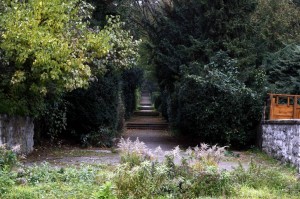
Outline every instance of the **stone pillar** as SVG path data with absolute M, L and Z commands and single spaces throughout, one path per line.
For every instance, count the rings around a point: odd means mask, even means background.
M 4 115 L 0 115 L 0 144 L 5 144 L 9 147 L 13 147 L 17 145 L 20 145 L 20 153 L 23 154 L 27 154 L 31 152 L 32 153 L 34 141 L 33 143 L 34 127 L 33 121 L 31 118 L 27 117 L 12 116 Z

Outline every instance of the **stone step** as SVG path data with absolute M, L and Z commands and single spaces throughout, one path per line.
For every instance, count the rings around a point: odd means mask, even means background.
M 141 101 L 140 106 L 151 106 L 153 105 L 149 102 L 142 102 Z
M 162 130 L 167 130 L 169 127 L 168 123 L 136 123 L 130 122 L 132 123 L 127 123 L 126 126 L 127 129 L 145 129 Z
M 155 111 L 149 111 L 143 110 L 145 111 L 135 111 L 134 114 L 136 116 L 159 116 L 160 115 L 159 112 Z
M 144 92 L 146 93 L 142 93 L 141 96 L 144 97 L 150 97 L 150 93 Z
M 140 110 L 154 110 L 154 107 L 150 106 L 141 106 L 137 108 Z

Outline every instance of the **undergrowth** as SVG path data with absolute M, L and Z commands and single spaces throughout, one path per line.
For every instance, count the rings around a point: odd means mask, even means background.
M 6 162 L 0 171 L 0 198 L 7 199 L 15 198 L 16 199 L 63 198 L 100 199 L 155 198 L 159 199 L 174 198 L 268 198 L 299 198 L 300 192 L 300 184 L 297 179 L 295 169 L 280 165 L 269 160 L 262 160 L 267 158 L 259 152 L 255 152 L 258 158 L 251 160 L 247 169 L 241 165 L 231 171 L 221 171 L 217 163 L 222 159 L 225 153 L 225 147 L 211 146 L 204 144 L 184 151 L 177 147 L 173 150 L 169 151 L 163 151 L 159 148 L 152 151 L 143 143 L 138 140 L 134 141 L 126 140 L 122 139 L 119 145 L 119 149 L 122 161 L 121 164 L 113 166 L 97 165 L 89 165 L 71 166 L 63 168 L 55 167 L 47 163 L 42 164 L 29 167 L 23 167 L 13 162 Z M 5 159 L 3 154 L 15 154 L 12 150 L 4 149 L 2 146 L 1 158 Z M 9 151 L 9 153 L 3 153 L 4 150 Z M 256 162 L 261 160 L 264 164 Z

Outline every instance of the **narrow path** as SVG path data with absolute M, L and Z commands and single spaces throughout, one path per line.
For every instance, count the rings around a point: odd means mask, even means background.
M 161 117 L 160 113 L 155 110 L 151 103 L 150 94 L 144 91 L 141 97 L 140 106 L 138 107 L 138 111 L 134 112 L 134 116 L 130 120 L 126 122 L 126 130 L 122 137 L 126 138 L 130 138 L 134 142 L 138 137 L 139 140 L 145 143 L 149 149 L 153 150 L 157 147 L 160 146 L 162 150 L 167 151 L 171 150 L 178 146 L 182 149 L 185 149 L 189 147 L 193 147 L 199 144 L 194 141 L 189 141 L 173 137 L 170 132 L 168 123 Z M 238 167 L 238 162 L 230 160 L 219 162 L 220 169 L 230 170 L 234 167 Z M 247 169 L 247 164 L 243 161 L 243 166 Z M 239 159 L 242 160 L 243 158 Z
M 138 138 L 147 145 L 150 149 L 154 149 L 159 146 L 164 150 L 170 150 L 179 145 L 181 145 L 178 140 L 171 136 L 169 129 L 169 124 L 163 119 L 158 111 L 156 111 L 152 105 L 150 95 L 148 92 L 144 91 L 142 93 L 140 104 L 137 111 L 134 112 L 134 116 L 126 123 L 126 130 L 122 137 L 129 138 L 134 141 Z

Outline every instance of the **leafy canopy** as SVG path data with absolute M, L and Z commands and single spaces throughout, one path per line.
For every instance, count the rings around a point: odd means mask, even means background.
M 12 64 L 14 68 L 14 72 L 10 82 L 13 85 L 25 83 L 31 91 L 45 95 L 48 91 L 55 92 L 69 91 L 79 87 L 86 87 L 91 76 L 91 70 L 89 64 L 93 59 L 102 57 L 108 53 L 111 48 L 110 42 L 110 37 L 108 28 L 101 30 L 91 29 L 87 20 L 89 18 L 92 7 L 88 4 L 75 0 L 68 1 L 58 0 L 49 0 L 45 1 L 35 0 L 30 0 L 26 3 L 17 3 L 10 1 L 6 4 L 3 12 L 0 16 L 1 38 L 0 48 L 4 51 L 6 56 Z M 104 65 L 97 70 L 104 70 Z

